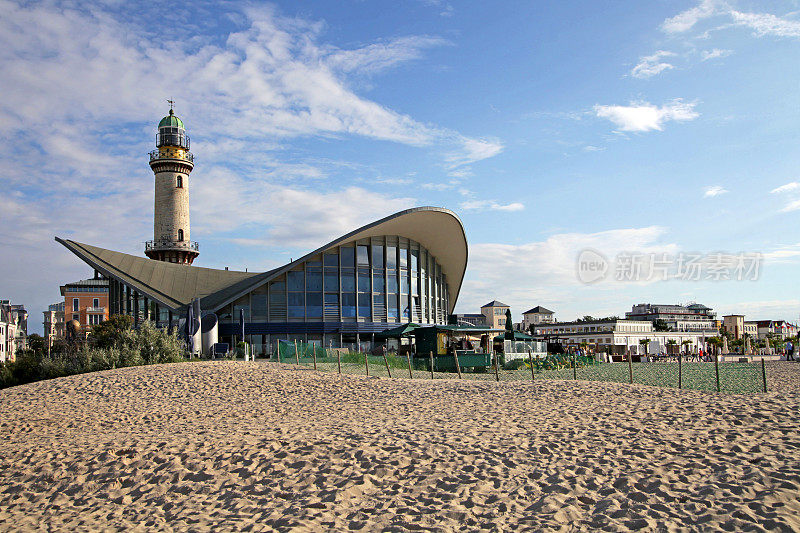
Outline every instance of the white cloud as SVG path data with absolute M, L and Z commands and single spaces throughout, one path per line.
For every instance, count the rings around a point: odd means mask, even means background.
M 525 208 L 524 204 L 518 202 L 514 202 L 507 204 L 502 204 L 492 200 L 469 200 L 461 203 L 460 208 L 464 210 L 473 210 L 477 211 L 484 210 L 506 211 L 510 212 L 523 210 Z
M 716 185 L 714 186 L 709 186 L 704 189 L 703 197 L 714 197 L 730 192 L 722 186 Z
M 376 43 L 354 50 L 341 50 L 335 49 L 325 60 L 328 65 L 344 72 L 359 72 L 367 74 L 373 74 L 392 67 L 399 63 L 421 58 L 424 50 L 430 48 L 450 44 L 442 38 L 425 36 L 408 36 L 385 42 Z
M 638 78 L 649 78 L 659 74 L 666 70 L 676 68 L 671 64 L 661 60 L 665 58 L 675 56 L 674 52 L 659 50 L 652 55 L 641 57 L 638 64 L 631 70 L 631 76 Z
M 721 3 L 714 0 L 702 0 L 698 5 L 664 21 L 661 28 L 668 33 L 681 33 L 687 31 L 693 27 L 700 21 L 713 16 L 716 14 Z
M 503 143 L 496 139 L 477 139 L 458 136 L 457 141 L 459 148 L 446 154 L 445 158 L 450 169 L 474 163 L 478 161 L 493 157 L 501 153 L 504 147 Z
M 587 145 L 583 147 L 583 150 L 589 152 L 596 152 L 603 151 L 607 148 L 601 147 L 599 147 L 591 145 Z
M 789 212 L 793 211 L 800 210 L 800 199 L 790 201 L 785 207 L 780 210 L 783 212 Z
M 792 182 L 785 184 L 774 189 L 770 192 L 774 194 L 778 193 L 777 194 L 800 190 L 800 182 Z
M 730 13 L 736 25 L 743 26 L 752 30 L 757 37 L 770 36 L 800 38 L 800 22 L 781 18 L 771 14 L 763 13 L 744 13 L 736 11 L 731 11 Z
M 715 48 L 711 50 L 706 50 L 701 53 L 701 60 L 706 61 L 729 56 L 732 52 L 731 50 L 721 49 Z
M 669 103 L 659 107 L 649 103 L 632 103 L 628 106 L 610 105 L 595 105 L 594 110 L 597 117 L 609 119 L 618 127 L 619 131 L 628 132 L 644 132 L 656 130 L 663 131 L 663 125 L 669 121 L 683 122 L 693 120 L 700 115 L 694 110 L 696 103 L 686 103 L 678 98 Z

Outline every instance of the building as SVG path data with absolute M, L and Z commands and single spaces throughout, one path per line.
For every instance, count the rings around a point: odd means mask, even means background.
M 523 320 L 521 326 L 522 330 L 527 332 L 531 330 L 531 326 L 541 324 L 551 324 L 555 322 L 554 316 L 554 312 L 541 306 L 537 306 L 523 313 Z
M 744 315 L 737 315 L 727 315 L 723 316 L 723 327 L 727 333 L 735 340 L 741 339 L 744 334 Z
M 97 271 L 94 278 L 82 280 L 60 286 L 61 293 L 64 298 L 64 321 L 77 320 L 80 324 L 83 332 L 88 333 L 93 326 L 109 319 L 109 280 L 102 278 Z
M 190 174 L 193 169 L 193 154 L 189 151 L 190 141 L 182 120 L 175 115 L 170 101 L 170 113 L 159 122 L 156 137 L 156 150 L 150 152 L 150 166 L 155 176 L 154 215 L 154 239 L 145 243 L 145 254 L 151 259 L 168 262 L 190 265 L 199 254 L 198 244 L 190 240 L 189 183 Z
M 352 346 L 373 341 L 375 333 L 409 322 L 425 325 L 446 324 L 458 297 L 467 264 L 467 241 L 461 221 L 453 212 L 443 208 L 419 207 L 393 214 L 349 233 L 284 266 L 263 273 L 220 270 L 149 259 L 104 249 L 69 240 L 55 239 L 102 275 L 109 284 L 111 314 L 133 315 L 135 324 L 149 318 L 161 326 L 176 325 L 193 298 L 198 297 L 202 311 L 215 313 L 219 320 L 220 342 L 233 342 L 240 313 L 245 315 L 245 333 L 259 355 L 271 350 L 280 339 L 336 346 Z
M 451 323 L 454 323 L 458 325 L 483 326 L 486 324 L 486 317 L 482 314 L 453 314 L 450 319 Z
M 783 320 L 764 320 L 756 322 L 757 328 L 757 335 L 759 339 L 770 338 L 774 338 L 783 340 L 789 337 L 795 337 L 798 333 L 798 326 Z
M 710 333 L 718 331 L 716 315 L 709 307 L 696 303 L 687 305 L 671 304 L 643 304 L 632 305 L 632 311 L 626 313 L 626 319 L 637 321 L 647 320 L 653 322 L 659 320 L 664 321 L 672 331 L 692 331 Z
M 692 351 L 705 347 L 705 340 L 711 336 L 701 332 L 658 332 L 654 330 L 653 323 L 647 320 L 635 321 L 624 319 L 600 319 L 590 321 L 558 322 L 551 324 L 534 325 L 534 334 L 543 336 L 552 342 L 558 342 L 568 348 L 575 348 L 586 345 L 593 347 L 595 351 L 615 354 L 620 357 L 625 354 L 636 355 L 671 353 L 671 350 Z M 674 348 L 669 348 L 670 341 L 674 341 Z M 642 341 L 649 340 L 646 349 Z
M 496 300 L 494 300 L 481 307 L 481 313 L 485 316 L 485 321 L 484 325 L 493 329 L 501 329 L 505 328 L 506 320 L 506 313 L 511 307 Z
M 63 301 L 48 306 L 48 310 L 43 312 L 44 315 L 43 328 L 44 337 L 50 346 L 56 340 L 64 338 L 65 314 L 64 315 L 65 302 Z
M 758 322 L 754 321 L 743 321 L 743 334 L 752 338 L 758 338 Z
M 0 362 L 15 361 L 17 350 L 25 347 L 27 343 L 27 322 L 28 314 L 23 305 L 19 304 L 11 304 L 9 300 L 0 300 Z

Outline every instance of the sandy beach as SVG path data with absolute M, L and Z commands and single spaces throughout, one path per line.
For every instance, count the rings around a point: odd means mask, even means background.
M 324 530 L 404 531 L 525 530 L 800 530 L 800 415 L 798 411 L 800 365 L 788 363 L 770 365 L 770 393 L 742 396 L 609 383 L 556 381 L 520 382 L 430 381 L 343 376 L 263 362 L 203 362 L 120 369 L 41 382 L 0 391 L 3 444 L 0 463 L 0 530 L 197 530 L 210 529 L 319 531 Z

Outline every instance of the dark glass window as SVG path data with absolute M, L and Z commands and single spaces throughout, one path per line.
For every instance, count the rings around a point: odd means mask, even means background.
M 324 285 L 325 291 L 339 291 L 339 281 L 338 270 L 334 269 L 326 268 L 324 276 Z
M 360 293 L 358 295 L 358 317 L 371 317 L 371 294 L 367 293 L 366 294 Z
M 404 294 L 408 294 L 409 290 L 409 283 L 408 272 L 404 270 L 401 270 L 400 275 L 400 292 Z
M 342 316 L 350 318 L 352 317 L 356 317 L 356 293 L 342 293 Z
M 309 268 L 306 274 L 307 288 L 306 290 L 311 291 L 322 291 L 322 269 L 318 267 L 313 268 Z
M 252 308 L 252 312 L 253 316 L 264 317 L 267 315 L 267 294 L 252 294 L 251 298 Z
M 324 256 L 324 266 L 329 267 L 339 267 L 338 258 L 338 254 L 332 253 L 326 253 Z
M 373 292 L 381 293 L 385 292 L 385 282 L 384 277 L 382 271 L 373 273 Z
M 290 271 L 287 275 L 287 283 L 289 291 L 305 291 L 304 282 L 304 272 L 300 271 Z
M 304 293 L 300 292 L 290 292 L 288 295 L 288 316 L 292 318 L 302 318 L 305 316 L 304 297 Z
M 184 233 L 182 229 L 179 229 L 178 232 L 178 241 L 182 242 L 184 239 Z
M 386 246 L 387 253 L 386 260 L 386 265 L 388 269 L 395 269 L 397 266 L 397 246 Z
M 397 275 L 396 271 L 387 271 L 387 293 L 398 293 L 398 286 Z
M 340 247 L 341 261 L 341 267 L 355 267 L 355 249 L 352 247 Z
M 180 176 L 179 174 L 176 179 L 176 187 L 178 188 L 182 188 L 183 183 L 181 174 Z
M 399 317 L 398 310 L 398 304 L 397 295 L 387 295 L 387 314 L 390 319 L 396 319 Z
M 341 288 L 342 292 L 355 292 L 356 288 L 355 283 L 355 271 L 352 269 L 342 269 Z
M 382 245 L 372 245 L 372 264 L 373 268 L 383 268 L 384 264 L 384 249 Z
M 324 302 L 327 308 L 328 305 L 338 306 L 339 299 L 339 295 L 337 294 L 325 294 L 324 297 Z
M 381 294 L 374 294 L 373 297 L 374 306 L 376 307 L 376 314 L 377 312 L 377 308 L 381 308 L 385 306 L 385 295 Z
M 411 269 L 412 271 L 416 271 L 418 270 L 419 262 L 419 250 L 413 249 L 415 250 L 411 250 Z
M 369 266 L 368 246 L 363 245 L 359 245 L 357 248 L 357 261 L 359 266 Z
M 306 314 L 308 318 L 322 318 L 322 302 L 323 300 L 322 293 L 318 292 L 307 292 L 306 295 Z
M 402 316 L 406 321 L 410 320 L 411 316 L 411 311 L 409 303 L 409 296 L 405 294 L 401 295 L 401 300 Z
M 370 275 L 369 270 L 363 269 L 359 269 L 358 274 L 358 292 L 370 292 Z
M 403 268 L 408 268 L 408 250 L 407 245 L 401 245 L 400 252 L 400 267 Z

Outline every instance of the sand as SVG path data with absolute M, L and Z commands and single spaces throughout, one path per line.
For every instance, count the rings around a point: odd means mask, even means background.
M 410 380 L 334 375 L 263 362 L 204 362 L 121 369 L 31 384 L 0 391 L 0 417 L 3 439 L 0 454 L 0 530 L 202 530 L 207 529 L 316 531 L 325 530 L 404 531 L 541 530 L 800 530 L 800 419 L 797 388 L 800 364 L 771 365 L 771 393 L 739 396 L 607 383 L 555 381 L 505 383 Z

